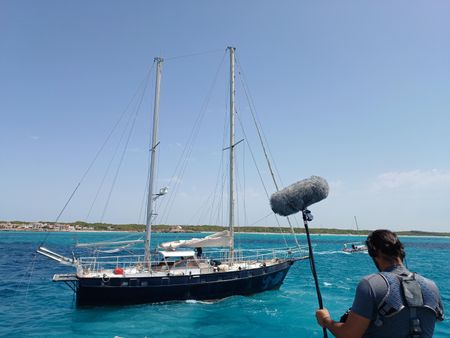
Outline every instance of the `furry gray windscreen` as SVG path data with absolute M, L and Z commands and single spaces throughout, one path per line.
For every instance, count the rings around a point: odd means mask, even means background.
M 317 176 L 311 176 L 310 178 L 299 181 L 273 194 L 270 199 L 270 202 L 273 212 L 283 216 L 287 216 L 306 209 L 307 207 L 324 199 L 328 196 L 329 186 L 327 182 L 324 178 Z

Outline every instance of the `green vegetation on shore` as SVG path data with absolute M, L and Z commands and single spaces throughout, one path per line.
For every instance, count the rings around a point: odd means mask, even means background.
M 145 231 L 145 224 L 118 224 L 96 223 L 90 223 L 78 221 L 71 223 L 64 223 L 75 227 L 79 231 L 132 231 L 141 232 Z M 152 226 L 152 232 L 216 232 L 226 230 L 228 227 L 213 225 L 171 225 L 159 224 Z M 290 229 L 286 227 L 256 226 L 241 226 L 235 228 L 235 232 L 246 233 L 291 233 Z M 315 234 L 359 235 L 367 236 L 371 230 L 336 229 L 332 228 L 320 228 L 310 227 L 310 233 Z M 450 232 L 436 232 L 411 230 L 409 231 L 397 231 L 396 233 L 401 236 L 450 236 Z M 54 222 L 43 222 L 38 222 L 43 225 L 43 231 L 50 225 L 55 225 Z M 31 222 L 16 221 L 12 221 L 8 223 L 20 225 L 28 224 Z M 304 227 L 294 229 L 296 233 L 301 234 L 305 232 Z

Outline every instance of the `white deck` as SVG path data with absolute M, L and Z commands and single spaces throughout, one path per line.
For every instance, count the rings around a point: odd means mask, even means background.
M 238 262 L 230 264 L 225 263 L 215 266 L 205 262 L 198 262 L 186 261 L 186 266 L 182 267 L 176 267 L 158 266 L 149 271 L 141 264 L 123 269 L 123 273 L 115 273 L 113 269 L 101 269 L 96 271 L 84 270 L 77 272 L 77 277 L 82 278 L 108 278 L 139 277 L 156 277 L 171 276 L 194 275 L 198 275 L 222 272 L 228 272 L 242 270 L 247 270 L 260 268 L 264 266 L 271 266 L 280 263 L 280 259 L 271 259 L 263 261 L 256 261 Z M 196 263 L 196 266 L 189 266 L 190 263 Z

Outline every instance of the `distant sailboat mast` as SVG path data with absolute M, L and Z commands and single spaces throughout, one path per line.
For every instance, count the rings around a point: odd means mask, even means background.
M 145 247 L 145 263 L 150 270 L 151 255 L 150 251 L 151 245 L 151 236 L 152 218 L 154 214 L 153 206 L 154 198 L 154 180 L 155 176 L 156 154 L 156 149 L 159 143 L 158 140 L 158 123 L 159 119 L 160 85 L 162 68 L 163 58 L 156 57 L 154 60 L 156 63 L 156 75 L 155 96 L 154 103 L 153 124 L 151 152 L 150 170 L 149 177 L 149 182 L 147 202 L 146 232 Z
M 359 229 L 357 219 L 355 215 L 354 218 L 356 226 L 356 230 L 359 231 Z

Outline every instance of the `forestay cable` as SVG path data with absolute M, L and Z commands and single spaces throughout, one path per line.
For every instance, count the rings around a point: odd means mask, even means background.
M 250 153 L 257 172 L 262 185 L 268 200 L 270 199 L 270 196 L 259 168 L 257 164 L 257 162 L 252 149 L 248 141 L 248 139 L 242 124 L 242 122 L 239 115 L 236 110 L 236 115 L 239 123 L 241 126 L 242 131 L 244 136 L 244 139 L 249 148 Z M 277 223 L 286 245 L 288 247 L 287 242 L 283 232 L 282 232 L 281 228 L 281 224 L 280 224 L 278 219 L 275 214 L 275 218 Z M 295 237 L 294 236 L 297 246 L 300 247 Z
M 126 107 L 123 111 L 114 125 L 112 129 L 90 163 L 88 167 L 84 173 L 67 201 L 61 210 L 56 218 L 55 223 L 57 223 L 68 205 L 78 189 L 102 152 L 108 142 L 116 129 L 128 110 L 131 104 L 134 100 L 137 95 L 142 84 L 150 74 L 155 64 L 152 64 L 143 81 L 139 84 L 132 98 L 128 103 Z
M 261 129 L 255 115 L 255 111 L 253 103 L 247 89 L 247 87 L 243 79 L 243 75 L 241 73 L 242 68 L 239 62 L 237 62 L 239 69 L 239 75 L 242 75 L 239 79 L 240 79 L 244 90 L 245 95 L 246 95 L 252 117 L 257 133 L 268 167 L 274 184 L 277 191 L 280 191 L 279 186 L 275 177 L 274 171 L 271 164 L 266 148 L 265 143 L 263 139 Z M 294 238 L 294 240 L 298 248 L 301 248 L 289 217 L 286 217 L 287 221 L 289 225 Z

